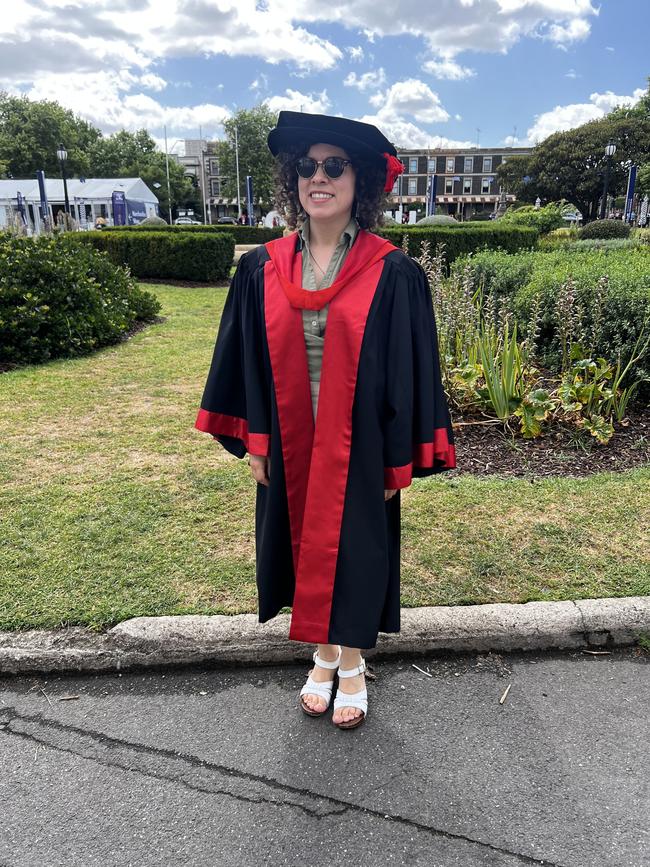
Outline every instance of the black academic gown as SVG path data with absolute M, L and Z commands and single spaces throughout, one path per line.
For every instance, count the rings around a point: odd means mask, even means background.
M 360 230 L 333 287 L 313 292 L 301 288 L 302 262 L 295 234 L 257 248 L 241 258 L 227 296 L 196 427 L 213 435 L 229 452 L 242 459 L 247 453 L 270 457 L 270 485 L 257 484 L 256 515 L 256 570 L 260 623 L 271 619 L 284 606 L 292 606 L 289 638 L 312 643 L 331 643 L 367 649 L 375 646 L 378 632 L 398 632 L 400 627 L 400 493 L 385 501 L 383 489 L 402 489 L 415 478 L 455 468 L 453 431 L 441 381 L 435 321 L 427 279 L 420 265 L 377 235 Z M 320 308 L 329 302 L 317 416 L 314 424 L 301 310 Z

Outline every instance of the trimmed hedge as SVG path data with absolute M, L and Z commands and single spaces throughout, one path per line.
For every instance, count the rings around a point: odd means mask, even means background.
M 228 233 L 234 236 L 236 244 L 261 244 L 283 236 L 283 227 L 273 228 L 242 226 L 233 224 L 179 225 L 164 225 L 134 226 L 127 226 L 107 227 L 101 231 L 107 232 L 140 231 L 165 231 L 173 233 L 180 232 L 209 232 Z
M 159 278 L 210 282 L 228 278 L 233 260 L 235 243 L 232 232 L 201 232 L 175 231 L 163 227 L 160 231 L 154 228 L 137 230 L 91 231 L 75 235 L 79 240 L 107 253 L 114 264 L 128 266 L 132 274 L 139 278 Z
M 397 228 L 380 227 L 376 233 L 389 240 L 397 246 L 402 246 L 404 237 L 408 237 L 408 249 L 410 257 L 418 257 L 421 253 L 422 243 L 429 241 L 431 253 L 435 250 L 436 245 L 444 243 L 446 260 L 449 267 L 460 256 L 482 250 L 499 248 L 512 254 L 526 248 L 536 248 L 539 235 L 536 229 L 525 227 L 502 227 L 491 224 L 460 224 L 456 226 L 435 226 L 423 228 L 415 228 L 401 227 Z
M 625 238 L 629 237 L 630 233 L 630 226 L 621 220 L 611 219 L 604 219 L 600 220 L 595 220 L 580 229 L 580 239 L 602 239 Z
M 55 358 L 85 355 L 105 345 L 118 342 L 132 327 L 137 320 L 152 320 L 161 308 L 154 295 L 140 289 L 134 279 L 123 269 L 112 264 L 107 257 L 88 246 L 77 244 L 73 236 L 67 235 L 16 237 L 0 233 L 0 362 L 12 364 L 42 363 Z

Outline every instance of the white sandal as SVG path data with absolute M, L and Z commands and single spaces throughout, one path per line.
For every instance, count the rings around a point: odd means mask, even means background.
M 326 712 L 329 707 L 334 681 L 334 676 L 331 681 L 323 682 L 317 682 L 312 679 L 310 672 L 306 682 L 302 688 L 300 694 L 300 705 L 303 711 L 308 715 L 316 717 L 321 716 Z M 333 661 L 327 661 L 320 658 L 317 650 L 313 652 L 313 662 L 322 668 L 336 670 L 340 664 L 341 652 L 341 647 L 339 646 L 338 657 Z M 302 696 L 306 694 L 316 695 L 325 700 L 326 704 L 322 710 L 314 710 L 305 704 Z
M 363 712 L 356 717 L 346 722 L 334 723 L 338 728 L 347 729 L 354 728 L 361 724 L 367 716 L 368 706 L 367 687 L 355 693 L 349 694 L 342 692 L 339 686 L 334 702 L 334 711 L 340 707 L 354 707 L 359 709 Z M 352 677 L 364 673 L 366 669 L 365 659 L 362 656 L 360 665 L 352 669 L 346 670 L 339 669 L 338 674 L 339 678 Z

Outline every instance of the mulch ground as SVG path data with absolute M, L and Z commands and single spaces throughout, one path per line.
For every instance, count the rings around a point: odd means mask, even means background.
M 642 410 L 629 411 L 626 424 L 614 422 L 614 434 L 607 445 L 601 445 L 588 433 L 571 426 L 555 426 L 538 438 L 526 440 L 519 434 L 517 423 L 509 430 L 501 423 L 484 423 L 471 419 L 453 418 L 457 461 L 457 469 L 450 471 L 449 476 L 469 473 L 476 476 L 539 477 L 564 476 L 582 476 L 609 471 L 619 472 L 650 463 L 650 413 Z

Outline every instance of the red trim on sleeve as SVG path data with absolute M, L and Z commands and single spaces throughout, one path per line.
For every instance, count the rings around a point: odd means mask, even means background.
M 215 436 L 222 435 L 241 439 L 249 453 L 255 455 L 268 455 L 270 451 L 270 439 L 269 434 L 253 433 L 249 432 L 247 420 L 241 418 L 220 413 L 212 412 L 200 408 L 195 424 L 197 429 Z
M 454 469 L 456 465 L 455 446 L 448 439 L 448 433 L 446 428 L 436 428 L 434 432 L 434 438 L 432 442 L 414 444 L 413 449 L 414 459 L 412 463 L 398 467 L 384 467 L 384 489 L 391 490 L 405 488 L 411 484 L 413 467 L 423 468 L 432 468 L 437 465 L 442 469 Z
M 420 443 L 414 444 L 414 465 L 421 468 L 430 468 L 434 467 L 436 461 L 440 463 L 447 469 L 452 469 L 456 467 L 456 460 L 454 444 L 450 443 L 448 437 L 447 428 L 443 427 L 434 429 L 434 435 L 433 442 Z
M 388 467 L 384 469 L 384 488 L 387 490 L 394 490 L 404 488 L 410 485 L 412 480 L 412 471 L 413 463 L 408 464 L 400 467 Z

